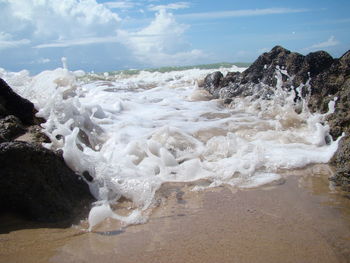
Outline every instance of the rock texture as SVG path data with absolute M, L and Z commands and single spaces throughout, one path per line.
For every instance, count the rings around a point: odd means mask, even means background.
M 23 134 L 26 130 L 23 125 L 21 121 L 17 117 L 12 115 L 9 115 L 4 118 L 0 119 L 0 143 L 12 140 L 18 136 Z
M 46 222 L 71 219 L 88 207 L 92 200 L 87 184 L 78 176 L 71 171 L 64 162 L 63 158 L 55 153 L 40 146 L 41 145 L 22 142 L 8 142 L 0 144 L 0 206 L 3 209 L 19 212 L 33 219 Z
M 308 107 L 314 112 L 318 111 L 324 113 L 328 111 L 328 103 L 336 98 L 335 112 L 327 116 L 327 120 L 330 126 L 330 133 L 335 140 L 344 133 L 345 135 L 341 140 L 338 150 L 331 162 L 336 168 L 335 176 L 332 179 L 346 190 L 350 191 L 350 102 L 350 51 L 346 52 L 341 58 L 337 59 L 332 58 L 329 54 L 323 51 L 314 52 L 305 56 L 288 50 L 276 45 L 270 52 L 262 54 L 248 69 L 241 73 L 235 72 L 229 73 L 225 76 L 219 72 L 215 72 L 207 76 L 204 81 L 204 88 L 216 98 L 220 98 L 225 99 L 225 102 L 230 103 L 231 98 L 239 96 L 250 96 L 268 99 L 276 90 L 277 79 L 276 78 L 276 68 L 280 69 L 283 81 L 282 88 L 288 90 L 301 88 L 301 93 L 296 96 L 295 100 L 299 99 L 299 96 L 310 96 Z M 302 88 L 305 84 L 309 89 Z
M 19 118 L 23 123 L 28 125 L 33 124 L 34 120 L 35 109 L 33 104 L 29 101 L 23 98 L 14 92 L 7 84 L 4 80 L 0 78 L 0 117 L 4 117 L 9 115 L 13 115 Z
M 277 83 L 276 74 L 276 68 L 278 67 L 288 73 L 289 76 L 295 76 L 289 79 L 284 73 L 282 76 L 284 81 L 282 87 L 287 90 L 298 87 L 302 84 L 305 84 L 310 77 L 312 79 L 327 70 L 333 64 L 334 60 L 328 53 L 322 51 L 311 53 L 306 56 L 287 50 L 280 46 L 275 46 L 270 52 L 262 54 L 251 66 L 242 73 L 236 72 L 228 73 L 225 77 L 219 72 L 215 72 L 206 76 L 204 83 L 204 88 L 212 94 L 216 98 L 230 98 L 238 96 L 252 96 L 268 98 L 273 94 Z
M 45 222 L 58 222 L 74 220 L 82 212 L 93 202 L 93 198 L 90 193 L 88 185 L 81 177 L 70 170 L 63 160 L 62 156 L 41 146 L 41 142 L 48 142 L 48 138 L 40 132 L 40 126 L 34 123 L 41 122 L 34 117 L 35 111 L 33 104 L 18 95 L 0 78 L 0 200 L 0 212 L 5 211 L 10 211 L 19 213 L 30 219 Z

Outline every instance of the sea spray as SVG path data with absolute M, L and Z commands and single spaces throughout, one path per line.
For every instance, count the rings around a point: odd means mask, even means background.
M 99 200 L 91 211 L 89 217 L 90 229 L 107 217 L 115 218 L 127 224 L 142 223 L 146 219 L 145 212 L 153 205 L 156 192 L 164 182 L 182 182 L 206 180 L 209 187 L 227 184 L 240 188 L 251 188 L 271 182 L 280 178 L 279 171 L 283 169 L 295 169 L 314 163 L 327 163 L 337 148 L 337 141 L 333 142 L 329 136 L 329 128 L 324 122 L 324 115 L 310 113 L 306 106 L 307 102 L 294 100 L 296 94 L 282 89 L 282 74 L 286 73 L 280 69 L 276 70 L 277 86 L 275 94 L 267 99 L 252 97 L 234 98 L 230 106 L 226 107 L 221 100 L 209 100 L 210 96 L 198 85 L 211 70 L 190 69 L 182 71 L 158 72 L 141 71 L 131 75 L 102 74 L 95 78 L 96 74 L 86 74 L 82 72 L 72 72 L 65 68 L 60 68 L 52 71 L 45 71 L 31 78 L 27 72 L 11 73 L 1 70 L 1 76 L 14 85 L 16 91 L 34 102 L 39 116 L 48 120 L 43 125 L 44 132 L 50 137 L 51 143 L 45 146 L 54 150 L 62 149 L 64 159 L 71 169 L 80 174 L 87 173 L 94 179 L 90 184 L 91 193 Z M 134 203 L 129 215 L 123 216 L 112 210 L 110 205 L 118 203 L 121 197 Z M 232 67 L 221 71 L 242 71 L 243 68 Z M 307 88 L 308 82 L 302 87 L 298 87 L 296 91 Z M 193 188 L 199 190 L 204 186 L 198 186 Z

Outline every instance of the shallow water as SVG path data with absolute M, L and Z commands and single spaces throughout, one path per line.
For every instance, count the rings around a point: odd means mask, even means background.
M 227 185 L 198 192 L 191 191 L 194 183 L 164 183 L 156 194 L 159 204 L 153 211 L 147 224 L 123 227 L 118 220 L 106 219 L 95 227 L 92 232 L 87 232 L 88 225 L 86 220 L 79 225 L 64 229 L 43 227 L 30 223 L 2 217 L 0 221 L 0 262 L 94 262 L 98 261 L 109 262 L 267 262 L 349 262 L 350 254 L 350 200 L 347 195 L 334 189 L 327 179 L 331 173 L 331 168 L 326 165 L 313 165 L 303 169 L 281 172 L 282 179 L 254 189 L 239 189 Z M 119 203 L 118 213 L 122 214 L 130 204 L 125 200 Z
M 214 100 L 198 85 L 211 70 L 194 69 L 161 73 L 143 71 L 133 75 L 100 75 L 97 80 L 96 76 L 82 72 L 71 72 L 66 69 L 57 69 L 53 71 L 45 71 L 33 77 L 26 72 L 12 73 L 1 70 L 0 75 L 19 93 L 34 102 L 39 111 L 37 115 L 48 120 L 42 127 L 53 142 L 45 146 L 52 149 L 61 149 L 66 162 L 75 172 L 82 174 L 87 171 L 94 179 L 90 186 L 91 193 L 99 200 L 91 211 L 89 217 L 90 229 L 108 217 L 116 219 L 125 224 L 145 223 L 153 207 L 157 205 L 156 193 L 165 183 L 184 182 L 206 182 L 194 183 L 191 190 L 198 191 L 208 188 L 226 185 L 236 188 L 252 188 L 282 179 L 281 170 L 298 169 L 314 163 L 327 163 L 337 148 L 337 142 L 333 142 L 328 134 L 329 128 L 324 122 L 324 115 L 310 113 L 305 106 L 307 101 L 294 102 L 294 94 L 284 93 L 278 85 L 276 96 L 269 100 L 254 100 L 248 97 L 234 99 L 230 106 L 224 105 L 222 100 Z M 124 200 L 129 200 L 127 212 L 112 211 Z M 283 72 L 276 69 L 276 77 L 280 86 Z M 221 71 L 243 71 L 243 68 L 232 67 Z

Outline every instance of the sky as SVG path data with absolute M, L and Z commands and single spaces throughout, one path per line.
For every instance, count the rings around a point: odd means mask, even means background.
M 319 50 L 324 50 L 337 58 L 350 49 L 350 0 L 344 0 L 277 0 L 215 0 L 172 1 L 164 0 L 126 0 L 122 1 L 108 0 L 0 0 L 0 67 L 10 71 L 19 71 L 27 68 L 32 74 L 62 66 L 61 58 L 66 56 L 69 69 L 100 72 L 124 69 L 155 68 L 165 66 L 179 66 L 226 62 L 252 62 L 262 53 L 268 51 L 276 45 L 281 45 L 290 50 L 305 54 Z

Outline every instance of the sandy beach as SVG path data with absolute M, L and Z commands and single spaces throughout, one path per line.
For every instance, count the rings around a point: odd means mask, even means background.
M 276 6 L 274 1 L 214 1 L 106 0 L 0 0 L 0 13 L 3 18 L 0 27 L 0 263 L 282 263 L 350 263 L 350 15 L 350 1 L 282 1 Z
M 227 187 L 220 187 L 198 192 L 191 191 L 191 184 L 168 184 L 163 186 L 159 194 L 160 205 L 154 209 L 147 224 L 124 227 L 114 220 L 108 219 L 96 227 L 92 233 L 85 232 L 88 224 L 84 221 L 79 225 L 68 228 L 43 227 L 26 222 L 11 221 L 2 216 L 0 232 L 0 262 L 153 262 L 318 262 L 350 262 L 350 200 L 348 195 L 337 192 L 328 186 L 329 167 L 325 165 L 315 165 L 301 170 L 285 172 L 282 180 L 260 188 L 245 190 L 239 190 Z M 24 225 L 23 229 L 17 228 L 20 224 Z

